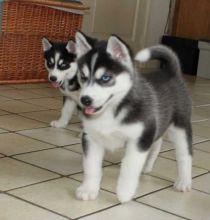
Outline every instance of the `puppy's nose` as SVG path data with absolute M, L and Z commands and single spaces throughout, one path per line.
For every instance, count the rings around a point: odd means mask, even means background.
M 91 106 L 92 102 L 92 99 L 88 96 L 82 96 L 81 99 L 81 103 L 85 106 Z
M 56 82 L 57 81 L 57 77 L 55 76 L 50 76 L 50 78 L 49 78 L 51 82 Z

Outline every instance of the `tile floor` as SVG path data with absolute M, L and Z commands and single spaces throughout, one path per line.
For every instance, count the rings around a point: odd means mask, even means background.
M 205 220 L 210 219 L 210 80 L 188 77 L 186 79 L 193 99 L 193 115 L 192 119 L 194 134 L 193 190 L 188 193 L 180 193 L 173 190 L 172 185 L 176 175 L 176 163 L 172 144 L 165 138 L 161 153 L 151 174 L 142 176 L 140 185 L 133 201 L 126 204 L 120 205 L 116 197 L 115 191 L 116 183 L 123 151 L 106 154 L 104 164 L 104 175 L 101 187 L 101 193 L 96 201 L 84 202 L 76 200 L 74 194 L 75 190 L 82 180 L 82 153 L 79 135 L 81 129 L 78 117 L 74 116 L 69 126 L 65 129 L 54 129 L 49 126 L 49 122 L 59 116 L 62 103 L 62 98 L 59 92 L 54 89 L 47 83 L 37 84 L 9 85 L 0 85 L 0 220 L 54 220 L 77 219 L 90 220 L 103 219 L 126 220 L 135 219 L 175 220 L 182 219 Z

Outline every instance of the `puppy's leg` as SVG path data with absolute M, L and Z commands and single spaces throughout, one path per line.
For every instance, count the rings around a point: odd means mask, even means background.
M 97 198 L 99 192 L 101 179 L 102 177 L 102 164 L 104 153 L 104 148 L 97 145 L 88 135 L 84 133 L 82 139 L 82 143 L 84 154 L 83 161 L 84 177 L 83 182 L 80 187 L 77 188 L 76 193 L 76 197 L 81 200 L 93 200 Z
M 143 174 L 144 172 L 145 174 L 151 172 L 153 168 L 155 162 L 157 158 L 161 148 L 162 142 L 162 138 L 159 139 L 155 142 L 152 144 L 151 149 L 148 156 L 146 163 L 143 170 Z
M 184 191 L 182 192 L 190 191 L 191 188 L 192 176 L 192 135 L 191 125 L 189 122 L 189 125 L 185 128 L 181 128 L 173 126 L 171 126 L 169 136 L 170 138 L 173 142 L 175 146 L 176 151 L 176 155 L 178 166 L 178 177 L 174 185 L 175 188 L 179 191 Z
M 146 151 L 141 151 L 138 147 L 136 143 L 132 142 L 129 142 L 127 146 L 124 158 L 123 158 L 121 167 L 120 174 L 117 185 L 117 194 L 118 198 L 121 203 L 127 202 L 131 200 L 135 193 L 137 188 L 140 174 L 141 173 L 148 155 L 148 150 Z
M 50 125 L 53 127 L 59 128 L 63 128 L 66 127 L 71 119 L 73 113 L 76 107 L 76 103 L 72 100 L 70 98 L 66 98 L 64 101 L 64 103 L 61 113 L 61 117 L 57 120 L 51 122 Z

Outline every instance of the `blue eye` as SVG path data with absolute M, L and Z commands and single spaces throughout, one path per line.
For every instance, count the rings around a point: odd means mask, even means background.
M 111 80 L 112 77 L 109 75 L 103 75 L 101 78 L 102 81 L 107 82 L 110 80 Z

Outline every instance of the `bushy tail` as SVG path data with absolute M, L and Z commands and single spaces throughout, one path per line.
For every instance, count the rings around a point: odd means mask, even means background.
M 181 72 L 180 63 L 178 58 L 176 54 L 169 48 L 165 46 L 161 45 L 156 45 L 158 46 L 154 46 L 147 48 L 146 48 L 138 52 L 135 58 L 135 60 L 139 61 L 140 62 L 146 62 L 150 60 L 155 59 L 159 60 L 164 64 L 164 68 L 167 68 L 171 74 L 180 74 Z

